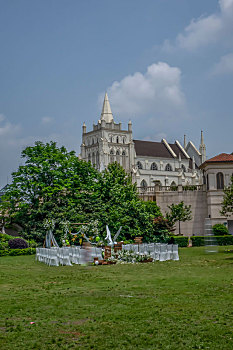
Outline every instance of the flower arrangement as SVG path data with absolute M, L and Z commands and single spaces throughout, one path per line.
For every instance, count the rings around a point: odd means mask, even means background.
M 151 261 L 152 257 L 148 254 L 136 253 L 132 251 L 125 251 L 121 250 L 123 251 L 119 251 L 116 253 L 113 252 L 111 258 L 108 259 L 108 261 L 115 261 L 118 263 L 124 264 L 125 263 L 138 263 L 142 262 Z

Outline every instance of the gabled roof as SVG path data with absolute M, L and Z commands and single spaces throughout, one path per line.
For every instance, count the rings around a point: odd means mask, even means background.
M 204 165 L 214 163 L 233 163 L 233 154 L 222 153 L 218 155 L 207 160 L 202 164 L 201 165 L 200 167 L 204 167 Z
M 133 140 L 135 147 L 136 155 L 139 156 L 144 156 L 162 158 L 170 158 L 174 159 L 175 158 L 166 146 L 167 145 L 163 142 L 141 141 L 143 140 Z M 178 158 L 180 153 L 181 158 L 183 159 L 187 159 L 187 158 L 180 149 L 177 144 L 167 144 L 169 145 L 176 156 Z

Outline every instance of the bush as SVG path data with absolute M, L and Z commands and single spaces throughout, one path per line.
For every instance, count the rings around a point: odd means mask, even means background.
M 228 235 L 228 228 L 223 224 L 216 224 L 213 226 L 212 227 L 214 235 L 218 236 L 223 235 Z
M 36 249 L 34 248 L 27 248 L 25 249 L 10 249 L 0 250 L 0 257 L 3 256 L 11 256 L 28 255 L 34 255 L 36 253 Z
M 172 244 L 178 244 L 180 248 L 181 247 L 187 247 L 188 245 L 189 238 L 184 236 L 172 236 L 170 239 L 169 243 Z
M 191 238 L 192 242 L 192 246 L 195 247 L 204 246 L 205 244 L 205 237 L 203 236 L 192 236 Z
M 9 240 L 8 244 L 11 249 L 23 249 L 28 248 L 28 244 L 24 239 L 18 238 L 13 239 Z
M 233 235 L 227 235 L 223 236 L 213 236 L 216 240 L 216 244 L 220 246 L 231 245 L 233 245 Z M 192 241 L 192 246 L 197 247 L 206 245 L 205 244 L 205 237 L 203 236 L 193 236 L 191 237 Z

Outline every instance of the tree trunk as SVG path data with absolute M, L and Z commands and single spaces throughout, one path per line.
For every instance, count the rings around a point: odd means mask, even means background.
M 179 236 L 181 234 L 180 223 L 180 219 L 179 222 Z

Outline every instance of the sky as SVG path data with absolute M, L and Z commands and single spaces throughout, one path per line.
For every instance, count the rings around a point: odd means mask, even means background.
M 126 129 L 128 121 L 132 119 L 134 139 L 159 141 L 164 137 L 168 142 L 183 141 L 184 134 L 198 146 L 200 142 L 200 131 L 203 129 L 208 158 L 221 153 L 233 153 L 232 133 L 233 127 L 233 0 L 66 0 L 0 0 L 0 188 L 10 181 L 11 174 L 22 163 L 21 152 L 27 146 L 31 146 L 38 140 L 45 142 L 52 140 L 79 154 L 81 141 L 81 127 L 84 120 L 89 131 L 100 117 L 104 94 L 107 90 L 115 122 L 122 122 L 122 126 Z

